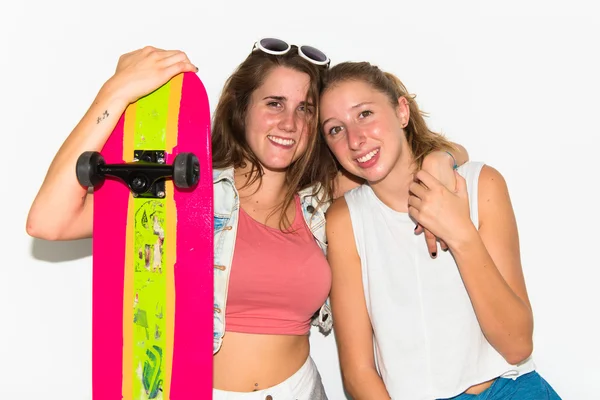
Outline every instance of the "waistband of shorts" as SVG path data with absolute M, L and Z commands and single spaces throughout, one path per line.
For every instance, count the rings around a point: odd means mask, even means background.
M 223 395 L 230 394 L 234 394 L 241 399 L 246 395 L 249 397 L 254 397 L 258 395 L 271 393 L 287 389 L 296 392 L 305 385 L 309 384 L 317 375 L 317 368 L 312 358 L 309 355 L 304 364 L 291 376 L 282 382 L 271 387 L 252 392 L 233 392 L 216 389 L 213 389 L 213 393 Z

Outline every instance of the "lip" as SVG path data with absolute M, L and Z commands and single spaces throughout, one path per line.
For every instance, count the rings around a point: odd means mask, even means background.
M 365 152 L 364 152 L 360 155 L 359 156 L 354 158 L 354 162 L 361 168 L 367 168 L 371 167 L 376 164 L 378 160 L 381 153 L 381 151 L 379 147 L 378 147 Z M 362 162 L 361 162 L 357 160 L 371 153 L 375 151 L 376 152 L 368 161 Z
M 291 138 L 287 138 L 273 135 L 268 135 L 267 138 L 271 144 L 277 147 L 285 149 L 289 149 L 293 148 L 296 144 L 296 140 Z M 291 141 L 291 143 L 280 143 L 283 142 L 287 142 Z

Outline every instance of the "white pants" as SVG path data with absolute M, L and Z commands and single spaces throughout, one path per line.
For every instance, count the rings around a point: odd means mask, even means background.
M 307 360 L 301 368 L 290 377 L 281 383 L 270 388 L 252 392 L 232 392 L 213 389 L 213 400 L 327 400 L 320 375 L 310 355 Z

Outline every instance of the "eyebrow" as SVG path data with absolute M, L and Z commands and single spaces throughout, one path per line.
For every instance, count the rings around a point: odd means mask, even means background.
M 374 102 L 368 101 L 366 102 L 362 102 L 351 107 L 350 109 L 353 110 L 360 107 L 371 104 L 374 104 Z M 326 123 L 335 118 L 332 117 L 325 120 L 321 125 L 323 128 L 326 124 Z
M 287 101 L 287 98 L 283 96 L 267 96 L 262 99 L 264 100 L 271 99 L 280 101 L 284 102 Z
M 263 100 L 267 100 L 270 99 L 278 101 L 285 102 L 288 100 L 285 96 L 267 96 L 263 98 Z M 299 105 L 306 105 L 304 106 L 314 107 L 314 104 L 309 102 L 303 101 L 299 103 L 301 104 Z
M 350 108 L 353 109 L 359 108 L 365 105 L 374 104 L 374 102 L 368 101 L 367 102 L 363 102 L 355 105 Z
M 335 118 L 329 118 L 324 121 L 323 122 L 321 125 L 322 129 L 324 129 L 324 126 L 331 120 Z

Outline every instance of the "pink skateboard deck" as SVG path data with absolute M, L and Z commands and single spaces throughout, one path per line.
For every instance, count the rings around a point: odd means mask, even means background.
M 85 152 L 78 161 L 77 176 L 84 186 L 94 186 L 92 388 L 94 400 L 144 400 L 148 399 L 181 400 L 212 399 L 213 287 L 213 195 L 209 104 L 205 88 L 195 73 L 184 73 L 175 77 L 160 88 L 129 106 L 123 114 L 101 153 Z

